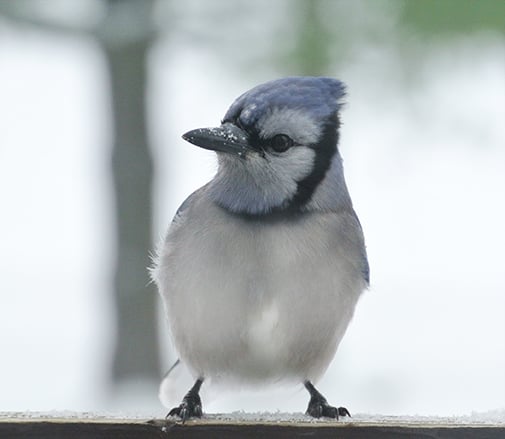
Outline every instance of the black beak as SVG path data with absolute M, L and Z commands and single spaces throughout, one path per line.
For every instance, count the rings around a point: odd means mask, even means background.
M 183 139 L 193 144 L 205 149 L 234 154 L 242 157 L 248 152 L 252 150 L 251 146 L 248 143 L 248 137 L 247 133 L 233 124 L 229 123 L 225 123 L 219 127 L 213 128 L 201 128 L 189 131 L 182 136 Z

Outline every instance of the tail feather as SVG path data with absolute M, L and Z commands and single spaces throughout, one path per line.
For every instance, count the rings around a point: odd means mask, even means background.
M 168 408 L 171 408 L 179 404 L 182 400 L 184 396 L 191 387 L 193 385 L 194 379 L 189 370 L 178 358 L 165 374 L 160 384 L 159 391 L 159 398 L 163 405 Z

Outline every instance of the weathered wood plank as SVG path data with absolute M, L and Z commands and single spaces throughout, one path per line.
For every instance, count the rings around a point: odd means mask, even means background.
M 436 423 L 424 424 L 381 423 L 377 424 L 364 422 L 328 423 L 253 422 L 238 422 L 205 420 L 191 421 L 184 425 L 162 420 L 139 420 L 101 419 L 97 420 L 87 419 L 46 419 L 0 418 L 0 439 L 68 439 L 114 438 L 125 439 L 178 439 L 182 438 L 189 439 L 274 438 L 281 439 L 315 437 L 319 438 L 364 439 L 479 439 L 501 439 L 505 437 L 505 425 L 477 425 L 440 424 Z

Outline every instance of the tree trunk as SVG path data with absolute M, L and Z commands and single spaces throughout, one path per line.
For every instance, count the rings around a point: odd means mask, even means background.
M 112 169 L 115 201 L 116 259 L 114 286 L 114 294 L 116 313 L 116 343 L 112 373 L 114 382 L 142 377 L 160 379 L 155 286 L 149 283 L 147 268 L 150 264 L 149 255 L 152 247 L 152 160 L 149 149 L 146 122 L 146 98 L 145 93 L 147 80 L 146 59 L 151 40 L 147 34 L 144 38 L 127 38 L 121 41 L 103 38 L 102 43 L 109 75 L 114 139 L 112 155 Z M 150 7 L 149 1 L 145 7 Z

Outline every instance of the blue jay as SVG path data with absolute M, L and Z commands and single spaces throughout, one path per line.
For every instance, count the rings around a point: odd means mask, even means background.
M 257 384 L 286 381 L 302 383 L 311 395 L 306 413 L 311 416 L 336 418 L 350 414 L 345 407 L 332 407 L 313 384 L 325 372 L 352 317 L 356 303 L 369 282 L 369 269 L 361 225 L 353 208 L 344 178 L 342 161 L 338 148 L 340 122 L 339 115 L 346 89 L 341 81 L 325 77 L 287 77 L 259 85 L 237 98 L 227 112 L 219 127 L 192 130 L 182 136 L 186 141 L 217 153 L 218 169 L 214 178 L 187 198 L 177 212 L 165 239 L 158 250 L 153 276 L 162 297 L 173 340 L 181 361 L 185 363 L 196 381 L 180 404 L 168 413 L 183 419 L 202 416 L 200 389 L 204 381 Z

